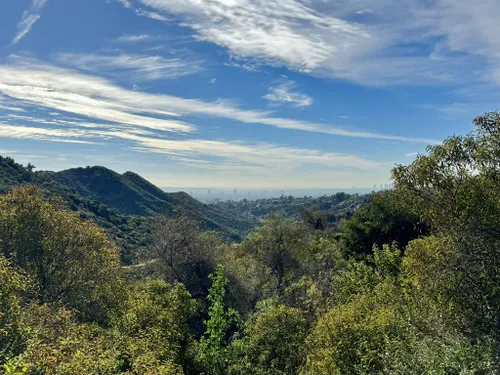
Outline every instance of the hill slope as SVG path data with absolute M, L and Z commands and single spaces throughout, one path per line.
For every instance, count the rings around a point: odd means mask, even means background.
M 183 210 L 198 220 L 202 229 L 218 230 L 227 238 L 238 241 L 252 228 L 252 222 L 230 212 L 225 212 L 219 208 L 206 206 L 185 193 L 166 193 L 135 173 L 127 172 L 121 175 L 103 167 L 76 168 L 58 172 L 42 171 L 36 172 L 15 162 L 12 158 L 0 157 L 0 193 L 4 193 L 20 184 L 31 183 L 40 187 L 47 197 L 56 198 L 68 208 L 80 212 L 80 216 L 91 219 L 101 226 L 123 250 L 122 258 L 124 262 L 129 263 L 137 249 L 147 245 L 149 230 L 153 215 L 164 213 L 170 214 L 177 210 Z
M 87 167 L 85 168 L 76 168 L 58 172 L 41 172 L 58 183 L 73 190 L 83 197 L 98 201 L 105 205 L 118 210 L 123 213 L 131 215 L 148 216 L 164 213 L 170 214 L 181 209 L 190 213 L 198 220 L 203 229 L 219 230 L 236 239 L 251 228 L 250 222 L 240 216 L 233 213 L 224 211 L 219 208 L 205 205 L 183 192 L 173 193 L 167 193 L 133 172 L 127 172 L 121 175 L 103 167 Z

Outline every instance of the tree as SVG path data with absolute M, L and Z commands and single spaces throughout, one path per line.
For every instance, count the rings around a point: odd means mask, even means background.
M 262 225 L 249 234 L 248 238 L 242 245 L 247 252 L 255 256 L 269 268 L 274 279 L 278 296 L 282 296 L 287 285 L 289 283 L 298 276 L 299 263 L 296 256 L 301 252 L 304 243 L 304 233 L 301 226 L 297 221 L 285 218 L 279 215 L 271 215 L 269 218 L 263 221 Z
M 10 265 L 10 263 L 0 254 L 0 365 L 8 358 L 18 355 L 24 347 L 25 342 L 22 331 L 21 316 L 23 298 L 29 286 L 29 280 L 20 270 Z
M 194 334 L 189 324 L 191 319 L 195 316 L 197 309 L 196 303 L 184 286 L 179 283 L 172 285 L 160 280 L 147 280 L 144 284 L 130 289 L 128 298 L 124 302 L 122 308 L 123 313 L 112 322 L 112 326 L 118 330 L 119 334 L 117 338 L 123 368 L 132 368 L 146 365 L 145 361 L 160 364 L 170 363 L 189 368 L 191 359 L 190 349 L 194 342 Z
M 237 321 L 237 315 L 235 311 L 226 307 L 224 300 L 226 292 L 226 287 L 229 281 L 224 275 L 224 266 L 218 265 L 214 274 L 209 277 L 212 282 L 208 297 L 210 305 L 208 311 L 209 319 L 205 322 L 206 328 L 205 336 L 200 339 L 199 351 L 197 360 L 201 367 L 204 374 L 215 375 L 221 375 L 226 372 L 227 362 L 227 356 L 228 336 L 231 328 Z
M 165 280 L 183 283 L 195 298 L 206 295 L 209 285 L 207 284 L 208 276 L 214 269 L 214 255 L 216 248 L 219 244 L 217 235 L 212 232 L 201 232 L 196 222 L 185 214 L 179 214 L 172 217 L 165 215 L 157 216 L 152 233 L 153 242 L 146 254 L 148 258 L 157 260 L 162 269 Z
M 297 374 L 305 360 L 305 350 L 304 343 L 307 331 L 307 324 L 304 313 L 299 309 L 289 307 L 278 302 L 277 297 L 269 300 L 259 302 L 257 310 L 246 322 L 243 331 L 238 339 L 232 342 L 231 349 L 231 364 L 229 370 L 229 374 L 248 375 L 292 375 Z
M 111 315 L 123 296 L 122 278 L 119 257 L 119 250 L 111 245 L 105 234 L 92 223 L 80 220 L 77 214 L 59 209 L 46 202 L 37 188 L 28 186 L 15 189 L 10 193 L 0 197 L 0 250 L 11 263 L 31 275 L 36 286 L 38 299 L 42 303 L 48 302 L 63 304 L 77 311 L 82 319 L 103 322 Z
M 301 215 L 306 223 L 313 229 L 315 230 L 319 230 L 323 231 L 326 229 L 327 223 L 327 217 L 326 213 L 325 213 L 320 210 L 313 210 L 306 209 L 302 210 Z
M 497 344 L 494 359 L 498 367 L 500 360 L 500 238 L 500 112 L 491 112 L 475 119 L 476 130 L 465 136 L 452 136 L 439 145 L 428 146 L 426 155 L 420 155 L 410 166 L 399 166 L 393 170 L 393 177 L 400 194 L 419 216 L 432 225 L 439 241 L 417 243 L 412 248 L 412 265 L 426 260 L 423 254 L 431 253 L 437 262 L 435 267 L 440 271 L 433 275 L 422 273 L 417 277 L 421 280 L 428 280 L 425 285 L 433 285 L 444 303 L 457 305 L 455 311 L 459 314 L 455 319 L 464 332 L 473 332 L 474 337 L 484 335 Z
M 399 248 L 404 249 L 411 240 L 427 235 L 429 232 L 429 226 L 399 198 L 395 192 L 388 191 L 374 194 L 370 197 L 370 202 L 365 206 L 356 211 L 351 219 L 345 223 L 342 229 L 341 237 L 345 244 L 345 248 L 348 255 L 353 255 L 357 256 L 371 254 L 374 245 L 379 247 L 395 242 Z

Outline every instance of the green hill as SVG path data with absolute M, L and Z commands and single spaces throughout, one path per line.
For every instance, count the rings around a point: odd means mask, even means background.
M 127 172 L 121 175 L 109 169 L 97 166 L 97 167 L 76 168 L 58 172 L 41 172 L 54 181 L 73 190 L 82 197 L 96 200 L 109 207 L 116 209 L 125 214 L 144 216 L 150 216 L 163 213 L 172 213 L 177 210 L 181 210 L 191 213 L 193 217 L 199 221 L 202 228 L 222 231 L 230 237 L 237 240 L 240 236 L 251 228 L 251 224 L 244 218 L 233 213 L 224 211 L 219 208 L 206 205 L 200 202 L 183 192 L 173 193 L 167 193 L 133 172 Z
M 75 168 L 59 172 L 43 171 L 34 172 L 32 166 L 25 167 L 17 163 L 11 158 L 0 157 L 0 193 L 5 193 L 20 184 L 30 183 L 39 186 L 46 196 L 59 200 L 60 204 L 80 213 L 80 217 L 92 219 L 106 231 L 114 241 L 123 249 L 122 260 L 128 264 L 138 249 L 147 245 L 150 225 L 153 215 L 165 213 L 170 214 L 181 210 L 188 213 L 199 222 L 201 228 L 220 231 L 227 239 L 238 241 L 252 228 L 252 222 L 236 214 L 203 204 L 185 193 L 166 193 L 157 187 L 133 172 L 120 174 L 103 167 Z

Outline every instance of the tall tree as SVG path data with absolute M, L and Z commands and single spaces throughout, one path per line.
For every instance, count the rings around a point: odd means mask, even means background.
M 462 323 L 463 329 L 485 335 L 497 343 L 495 361 L 500 364 L 500 183 L 500 113 L 492 112 L 474 119 L 476 129 L 468 135 L 450 137 L 441 144 L 428 147 L 426 155 L 420 155 L 410 166 L 399 166 L 393 170 L 393 176 L 399 191 L 404 195 L 407 202 L 414 208 L 415 212 L 429 222 L 440 236 L 440 247 L 435 250 L 440 256 L 440 266 L 434 281 L 443 280 L 441 296 L 459 307 L 456 310 L 460 317 L 456 321 Z M 424 259 L 418 254 L 425 251 L 425 246 L 415 246 L 413 251 L 415 259 Z M 444 279 L 442 275 L 452 275 Z
M 78 311 L 81 318 L 99 321 L 105 320 L 123 297 L 123 292 L 119 254 L 119 250 L 111 245 L 106 235 L 93 223 L 81 220 L 76 213 L 58 209 L 46 202 L 37 188 L 28 186 L 15 189 L 10 193 L 0 197 L 0 250 L 7 259 L 31 275 L 37 288 L 40 302 L 61 303 Z

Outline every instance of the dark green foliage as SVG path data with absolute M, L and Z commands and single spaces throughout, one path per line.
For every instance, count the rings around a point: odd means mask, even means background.
M 229 216 L 217 209 L 212 209 L 182 192 L 176 193 L 166 193 L 135 173 L 127 172 L 121 175 L 103 167 L 88 167 L 86 168 L 77 168 L 55 173 L 51 172 L 43 172 L 48 176 L 62 185 L 70 188 L 83 197 L 91 199 L 130 215 L 149 216 L 157 214 L 171 214 L 175 211 L 189 212 L 193 217 L 199 220 L 202 229 L 218 230 L 225 231 L 227 235 L 237 238 L 250 229 L 250 223 L 236 215 Z
M 357 210 L 349 221 L 345 222 L 342 229 L 342 238 L 345 243 L 345 248 L 349 255 L 362 255 L 371 254 L 374 245 L 380 246 L 395 242 L 400 248 L 404 249 L 408 243 L 412 240 L 429 234 L 429 226 L 421 220 L 418 215 L 413 212 L 406 206 L 402 200 L 398 198 L 395 192 L 386 191 L 388 192 L 377 193 L 372 195 L 368 204 Z
M 4 157 L 0 156 L 0 193 L 5 193 L 9 190 L 14 186 L 24 183 L 28 183 L 32 181 L 33 174 L 30 170 L 15 162 L 12 158 L 8 157 Z

